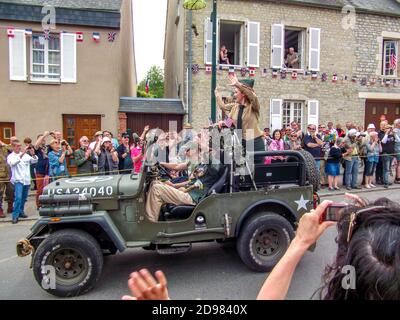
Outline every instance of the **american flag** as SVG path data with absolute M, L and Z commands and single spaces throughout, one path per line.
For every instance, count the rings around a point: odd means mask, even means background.
M 394 53 L 392 53 L 390 57 L 390 69 L 392 70 L 396 70 L 397 68 L 397 55 Z
M 108 35 L 108 41 L 110 42 L 114 42 L 117 34 L 116 32 L 109 32 Z
M 226 116 L 224 121 L 225 125 L 229 128 L 231 128 L 233 124 L 233 121 L 231 117 Z

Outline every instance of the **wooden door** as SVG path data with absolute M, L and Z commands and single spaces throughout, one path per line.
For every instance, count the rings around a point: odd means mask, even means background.
M 394 120 L 400 118 L 400 101 L 383 101 L 367 100 L 366 104 L 365 119 L 365 129 L 371 123 L 375 125 L 378 131 L 379 130 L 380 118 L 383 114 L 386 117 L 390 124 L 393 124 Z
M 15 136 L 15 123 L 11 122 L 0 122 L 0 141 L 1 141 L 7 144 L 10 144 L 10 138 L 13 136 Z
M 127 128 L 133 133 L 137 133 L 141 135 L 145 126 L 148 125 L 152 128 L 159 128 L 165 132 L 169 132 L 169 122 L 171 121 L 177 123 L 177 130 L 178 132 L 182 131 L 183 125 L 183 115 L 169 114 L 148 114 L 136 113 L 134 114 L 128 114 L 127 124 Z
M 63 115 L 63 134 L 64 138 L 71 146 L 74 151 L 80 147 L 80 143 L 79 141 L 82 136 L 87 136 L 91 142 L 96 132 L 101 130 L 101 115 Z M 73 175 L 77 173 L 77 169 L 73 157 L 69 157 L 68 162 L 68 166 L 70 174 Z

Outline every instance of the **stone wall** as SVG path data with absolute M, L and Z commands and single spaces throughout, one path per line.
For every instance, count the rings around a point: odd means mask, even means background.
M 382 31 L 400 31 L 400 19 L 361 14 L 357 15 L 357 21 L 356 28 L 345 30 L 342 26 L 342 20 L 346 17 L 341 11 L 309 7 L 305 7 L 261 1 L 219 0 L 218 5 L 218 17 L 223 20 L 252 21 L 260 23 L 260 66 L 256 71 L 256 82 L 255 89 L 260 99 L 262 108 L 261 113 L 261 127 L 269 126 L 270 120 L 270 100 L 279 98 L 305 101 L 310 100 L 316 100 L 320 102 L 319 118 L 320 122 L 331 121 L 344 124 L 348 120 L 364 125 L 364 110 L 365 100 L 359 98 L 359 91 L 372 91 L 393 90 L 393 88 L 363 87 L 351 81 L 352 74 L 357 74 L 361 76 L 376 73 L 377 67 L 377 58 L 379 51 L 378 38 Z M 305 80 L 300 73 L 297 80 L 292 80 L 289 73 L 286 79 L 272 79 L 270 64 L 271 50 L 271 24 L 281 23 L 287 26 L 307 29 L 312 27 L 321 29 L 321 54 L 319 80 L 311 80 L 310 75 Z M 200 36 L 193 37 L 193 62 L 200 65 L 201 69 L 198 74 L 193 76 L 193 125 L 198 128 L 207 123 L 207 119 L 211 113 L 210 98 L 211 75 L 205 74 L 204 66 L 204 20 L 211 15 L 212 6 L 209 2 L 207 8 L 203 10 L 194 12 L 193 19 Z M 228 84 L 228 71 L 218 71 L 218 85 L 224 85 Z M 340 77 L 348 74 L 349 80 L 332 83 L 331 77 L 334 72 Z M 305 44 L 305 61 L 307 66 L 308 56 L 308 33 Z M 325 71 L 328 75 L 328 81 L 322 83 L 320 75 Z M 261 77 L 261 71 L 265 67 L 268 71 L 267 77 Z M 243 40 L 243 47 L 246 52 L 247 34 Z M 304 125 L 307 121 L 307 107 L 304 111 Z M 241 78 L 239 70 L 236 75 Z M 244 61 L 247 56 L 244 51 Z M 369 29 L 370 24 L 373 31 Z

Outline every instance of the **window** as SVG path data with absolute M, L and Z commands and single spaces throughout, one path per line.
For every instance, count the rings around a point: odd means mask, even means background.
M 285 45 L 284 64 L 286 68 L 291 69 L 303 69 L 304 67 L 303 56 L 304 58 L 304 46 L 305 30 L 290 28 L 285 28 L 285 32 L 284 37 Z
M 384 40 L 383 51 L 383 75 L 388 76 L 397 76 L 397 56 L 398 42 L 396 41 L 390 40 L 386 40 L 385 42 Z
M 292 122 L 295 121 L 298 123 L 300 128 L 303 128 L 303 106 L 304 106 L 303 102 L 295 101 L 284 101 L 283 104 L 283 108 L 282 113 L 283 111 L 282 122 L 282 128 L 289 127 Z
M 308 56 L 307 67 L 309 71 L 320 71 L 320 55 L 321 45 L 320 41 L 321 33 L 321 29 L 317 28 L 309 28 L 307 33 L 306 29 L 291 27 L 286 27 L 282 24 L 273 24 L 271 30 L 271 67 L 274 69 L 280 69 L 284 68 L 291 69 L 298 69 L 302 70 L 306 69 L 306 63 L 305 54 L 306 40 L 308 40 Z
M 227 60 L 223 60 L 220 55 L 220 50 L 218 50 L 218 60 L 220 64 L 224 64 L 237 65 L 237 66 L 242 65 L 243 47 L 243 23 L 240 22 L 222 21 L 220 23 L 220 29 L 219 40 L 220 44 L 219 49 L 225 46 L 226 50 L 226 56 Z
M 59 81 L 61 74 L 61 66 L 60 39 L 52 35 L 49 40 L 45 40 L 44 36 L 40 35 L 32 35 L 31 56 L 31 81 Z
M 3 131 L 3 135 L 4 139 L 10 140 L 9 139 L 11 138 L 12 134 L 12 128 L 4 128 Z

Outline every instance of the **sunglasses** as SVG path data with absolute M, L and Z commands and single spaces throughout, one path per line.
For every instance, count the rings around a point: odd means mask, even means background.
M 316 129 L 314 128 L 307 128 L 311 131 L 316 131 Z

